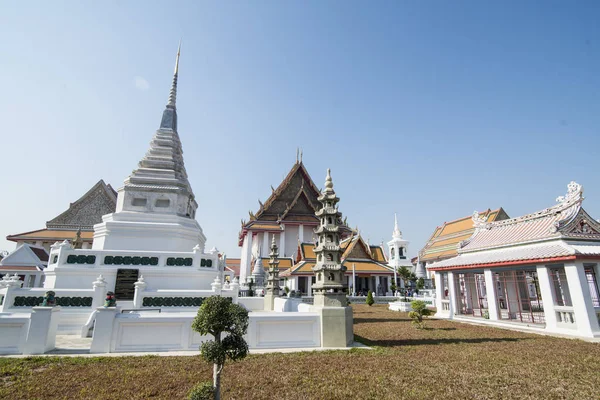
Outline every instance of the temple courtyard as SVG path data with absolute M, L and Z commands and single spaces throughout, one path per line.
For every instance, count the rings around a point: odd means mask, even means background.
M 386 305 L 369 306 L 354 303 L 354 339 L 369 347 L 338 351 L 256 354 L 240 362 L 226 364 L 222 383 L 223 399 L 257 399 L 274 398 L 297 399 L 425 399 L 473 398 L 479 399 L 595 399 L 600 382 L 600 343 L 538 335 L 443 320 L 429 320 L 424 330 L 414 329 L 405 313 L 389 311 Z M 139 399 L 153 398 L 170 399 L 183 399 L 194 383 L 211 379 L 212 367 L 196 356 L 46 357 L 0 358 L 0 398 L 13 399 L 49 398 L 72 399 L 118 398 Z

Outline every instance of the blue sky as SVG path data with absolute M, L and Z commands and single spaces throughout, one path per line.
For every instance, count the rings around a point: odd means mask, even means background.
M 584 185 L 587 211 L 600 219 L 600 186 L 598 156 L 600 141 L 600 2 L 359 1 L 236 1 L 216 2 L 115 1 L 93 2 L 0 2 L 0 114 L 2 121 L 0 236 L 42 228 L 47 221 L 60 213 L 101 178 L 117 188 L 137 164 L 157 127 L 168 96 L 177 44 L 183 38 L 178 95 L 179 128 L 187 170 L 199 204 L 197 218 L 208 238 L 207 245 L 227 252 L 229 257 L 238 257 L 237 236 L 241 220 L 258 207 L 293 166 L 297 146 L 304 149 L 304 162 L 318 186 L 323 186 L 326 168 L 331 169 L 342 212 L 373 243 L 390 240 L 396 211 L 402 232 L 411 243 L 408 254 L 415 255 L 438 224 L 484 209 L 502 207 L 513 217 L 551 206 L 572 179 Z M 0 249 L 12 250 L 14 244 L 1 239 Z

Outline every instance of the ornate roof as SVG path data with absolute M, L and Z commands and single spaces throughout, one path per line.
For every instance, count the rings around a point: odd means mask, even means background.
M 111 186 L 106 184 L 103 180 L 99 180 L 90 190 L 73 203 L 71 203 L 68 209 L 45 224 L 48 229 L 64 229 L 77 230 L 79 227 L 82 230 L 93 230 L 93 225 L 102 222 L 103 215 L 115 212 L 117 195 Z
M 468 216 L 445 223 L 441 226 L 437 227 L 427 243 L 419 253 L 420 261 L 425 262 L 446 259 L 457 255 L 457 245 L 462 241 L 470 238 L 475 230 L 473 223 L 472 216 Z M 489 222 L 507 219 L 510 218 L 503 209 L 500 208 L 495 210 L 488 210 L 478 213 L 479 217 L 484 218 Z
M 251 212 L 250 221 L 256 220 L 261 221 L 295 221 L 297 217 L 303 217 L 303 221 L 307 220 L 305 217 L 309 217 L 308 221 L 317 222 L 317 219 L 314 214 L 317 209 L 319 204 L 317 200 L 320 193 L 301 161 L 297 161 L 284 179 L 276 189 L 272 189 L 272 193 L 264 204 L 259 201 L 260 207 L 255 214 Z
M 534 213 L 515 218 L 492 222 L 487 221 L 475 213 L 472 218 L 475 228 L 473 236 L 459 244 L 458 256 L 431 265 L 431 270 L 455 267 L 478 266 L 501 263 L 517 263 L 535 260 L 549 260 L 561 257 L 600 256 L 600 224 L 591 217 L 581 206 L 583 199 L 583 187 L 572 181 L 568 186 L 567 196 L 562 196 L 557 199 L 559 204 Z
M 342 265 L 346 267 L 346 274 L 352 274 L 352 266 L 354 263 L 356 273 L 374 273 L 393 274 L 393 269 L 387 266 L 383 248 L 376 245 L 368 245 L 364 239 L 359 234 L 353 232 L 351 236 L 345 239 L 340 242 L 340 248 L 343 252 L 342 257 Z M 314 243 L 308 243 L 304 242 L 299 244 L 300 250 L 299 255 L 299 259 L 295 265 L 286 271 L 281 273 L 280 277 L 299 275 L 314 275 L 312 268 L 316 263 L 316 256 L 314 252 Z

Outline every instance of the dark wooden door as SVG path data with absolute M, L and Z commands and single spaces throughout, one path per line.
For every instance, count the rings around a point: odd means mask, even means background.
M 138 279 L 139 273 L 139 269 L 118 269 L 116 278 L 115 291 L 115 296 L 117 300 L 133 300 L 135 291 L 134 284 Z

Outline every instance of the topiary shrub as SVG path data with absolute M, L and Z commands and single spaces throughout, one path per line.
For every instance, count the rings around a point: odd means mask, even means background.
M 188 395 L 188 400 L 214 400 L 214 388 L 211 382 L 201 382 L 192 388 Z
M 369 290 L 366 299 L 366 303 L 368 306 L 372 306 L 375 302 L 373 296 L 373 294 L 371 290 Z
M 419 329 L 425 328 L 424 318 L 430 316 L 434 314 L 432 310 L 427 309 L 427 304 L 423 301 L 419 300 L 415 300 L 411 302 L 411 307 L 413 311 L 409 311 L 409 317 L 412 319 L 411 323 Z
M 214 340 L 205 341 L 200 347 L 200 352 L 203 359 L 208 362 L 213 363 L 213 380 L 214 400 L 220 400 L 220 386 L 221 374 L 226 360 L 239 361 L 248 355 L 248 346 L 243 336 L 247 331 L 249 320 L 248 312 L 244 307 L 232 303 L 230 298 L 211 296 L 203 302 L 192 324 L 192 329 L 202 335 L 212 335 Z

